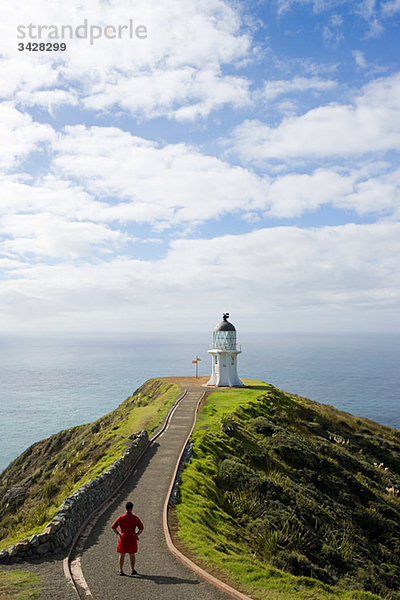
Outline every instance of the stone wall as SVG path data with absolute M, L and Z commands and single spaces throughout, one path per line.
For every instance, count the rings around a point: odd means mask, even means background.
M 181 477 L 186 464 L 190 463 L 192 458 L 193 450 L 193 441 L 189 440 L 186 445 L 181 457 L 177 472 L 175 478 L 174 484 L 171 493 L 169 501 L 171 505 L 175 506 L 181 502 L 180 488 L 181 482 Z
M 29 539 L 25 538 L 9 548 L 0 552 L 0 563 L 20 562 L 28 557 L 39 556 L 54 552 L 59 549 L 67 548 L 79 530 L 94 510 L 110 497 L 124 481 L 140 456 L 149 444 L 148 436 L 146 431 L 142 431 L 130 436 L 131 444 L 124 453 L 122 457 L 116 461 L 103 473 L 91 481 L 82 486 L 65 500 L 59 511 L 55 515 L 52 521 L 44 528 L 43 532 L 33 536 Z

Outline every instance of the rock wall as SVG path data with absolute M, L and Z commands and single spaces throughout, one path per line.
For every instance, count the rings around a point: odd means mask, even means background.
M 193 450 L 193 441 L 189 440 L 186 445 L 185 449 L 182 455 L 176 475 L 170 498 L 169 500 L 170 504 L 175 506 L 181 502 L 180 488 L 181 482 L 181 477 L 186 464 L 190 463 L 192 458 Z
M 130 436 L 132 443 L 122 456 L 103 473 L 91 481 L 82 486 L 65 500 L 59 511 L 55 515 L 52 521 L 44 528 L 43 532 L 33 536 L 29 539 L 25 538 L 9 548 L 0 552 L 0 563 L 20 562 L 28 557 L 41 556 L 68 547 L 81 527 L 95 509 L 111 496 L 123 482 L 133 468 L 137 460 L 149 444 L 148 434 L 145 430 Z

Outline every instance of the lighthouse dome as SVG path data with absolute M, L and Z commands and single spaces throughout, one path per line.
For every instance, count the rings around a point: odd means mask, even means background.
M 222 331 L 236 331 L 236 330 L 233 324 L 232 324 L 226 320 L 222 320 L 215 328 L 214 330 L 215 332 Z
M 230 351 L 236 351 L 236 331 L 235 326 L 228 322 L 229 313 L 223 313 L 223 320 L 214 328 L 213 337 L 213 347 L 217 349 L 225 350 Z

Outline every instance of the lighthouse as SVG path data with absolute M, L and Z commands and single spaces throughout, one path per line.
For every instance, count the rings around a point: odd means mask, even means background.
M 215 328 L 213 334 L 213 342 L 208 351 L 212 358 L 212 375 L 206 386 L 231 387 L 244 386 L 240 380 L 237 373 L 237 357 L 241 352 L 240 346 L 236 343 L 236 330 L 233 324 L 228 321 L 229 313 L 223 313 L 223 319 Z

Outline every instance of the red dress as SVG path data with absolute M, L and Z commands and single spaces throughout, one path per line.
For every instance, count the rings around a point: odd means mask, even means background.
M 119 516 L 111 526 L 113 529 L 120 528 L 120 534 L 118 539 L 117 552 L 123 554 L 127 553 L 132 554 L 137 553 L 137 536 L 135 533 L 137 526 L 139 530 L 143 530 L 143 524 L 137 516 L 131 513 L 126 513 L 126 514 Z

